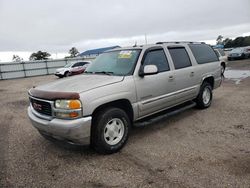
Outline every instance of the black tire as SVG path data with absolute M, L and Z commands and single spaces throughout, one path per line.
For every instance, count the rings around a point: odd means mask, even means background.
M 231 61 L 233 59 L 230 57 L 228 57 L 228 61 Z
M 128 138 L 129 133 L 131 125 L 130 120 L 128 116 L 124 110 L 117 108 L 112 108 L 107 108 L 98 112 L 95 116 L 93 120 L 93 125 L 91 132 L 91 144 L 95 150 L 99 153 L 104 154 L 111 154 L 119 151 L 125 144 Z M 110 121 L 115 120 L 113 119 L 118 119 L 123 123 L 124 127 L 123 131 L 124 131 L 123 135 L 118 143 L 114 145 L 110 145 L 106 140 L 105 135 L 105 130 L 107 133 L 107 127 Z
M 204 109 L 209 107 L 211 105 L 213 96 L 212 88 L 211 84 L 210 84 L 207 82 L 203 82 L 203 84 L 201 86 L 200 91 L 195 101 L 197 103 L 197 107 L 200 109 Z M 208 103 L 205 99 L 204 101 L 203 95 L 206 89 L 207 93 L 208 91 L 210 96 Z
M 68 71 L 64 73 L 64 77 L 68 77 L 70 75 L 69 71 Z
M 226 68 L 223 62 L 221 65 L 221 74 L 224 75 L 225 69 Z

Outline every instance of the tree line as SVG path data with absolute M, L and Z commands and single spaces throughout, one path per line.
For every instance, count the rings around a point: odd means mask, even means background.
M 224 48 L 232 48 L 241 47 L 250 46 L 250 36 L 240 37 L 238 37 L 234 39 L 226 38 L 223 40 L 223 36 L 221 35 L 219 35 L 216 40 L 217 41 L 217 45 L 224 45 Z
M 50 59 L 48 58 L 52 55 L 49 53 L 44 51 L 40 51 L 40 50 L 36 52 L 35 52 L 30 55 L 29 60 L 33 61 L 36 60 L 45 60 Z M 79 51 L 74 47 L 72 47 L 69 51 L 69 56 L 64 57 L 67 58 L 73 58 L 78 56 L 79 55 Z M 23 61 L 23 59 L 17 55 L 13 55 L 12 61 L 19 62 Z

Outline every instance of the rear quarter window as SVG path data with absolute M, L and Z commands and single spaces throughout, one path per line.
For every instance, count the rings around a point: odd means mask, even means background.
M 218 58 L 215 52 L 212 48 L 212 47 L 209 46 L 205 44 L 189 44 L 189 46 L 198 64 L 202 64 L 218 61 Z

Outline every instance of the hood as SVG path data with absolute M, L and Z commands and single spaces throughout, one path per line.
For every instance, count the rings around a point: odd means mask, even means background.
M 124 77 L 122 76 L 99 75 L 93 74 L 81 74 L 83 75 L 74 76 L 66 78 L 61 79 L 57 81 L 44 85 L 36 87 L 36 89 L 45 91 L 62 92 L 75 92 L 79 93 L 93 89 L 103 86 L 123 81 Z
M 55 72 L 60 72 L 65 70 L 67 68 L 59 68 L 55 70 L 57 71 Z

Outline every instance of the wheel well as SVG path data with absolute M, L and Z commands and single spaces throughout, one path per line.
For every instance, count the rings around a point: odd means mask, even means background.
M 211 76 L 206 78 L 202 81 L 205 82 L 209 83 L 212 87 L 213 89 L 214 87 L 214 78 Z
M 119 100 L 114 101 L 107 103 L 106 103 L 96 108 L 93 113 L 92 115 L 94 118 L 96 114 L 105 108 L 112 107 L 114 107 L 122 109 L 126 112 L 129 117 L 132 123 L 134 116 L 133 109 L 131 103 L 130 104 L 129 100 L 125 99 L 121 99 Z

